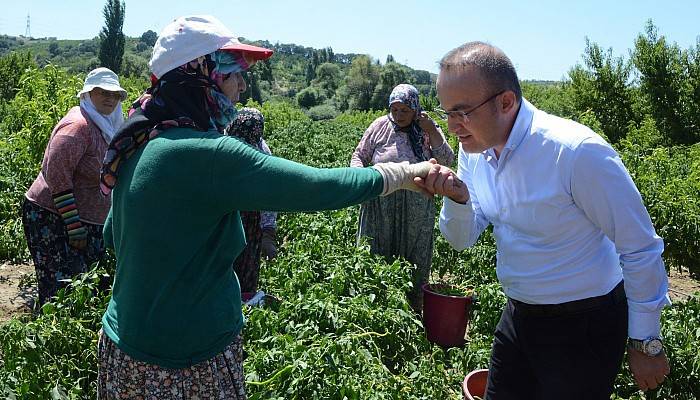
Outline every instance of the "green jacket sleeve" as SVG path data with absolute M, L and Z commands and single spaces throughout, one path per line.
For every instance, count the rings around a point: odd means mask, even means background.
M 245 211 L 261 210 L 274 211 L 312 211 L 342 208 L 361 203 L 379 195 L 383 188 L 383 180 L 379 172 L 371 168 L 342 168 L 320 169 L 265 154 L 232 137 L 222 137 L 211 162 L 211 198 L 213 207 L 222 207 L 223 212 L 231 209 Z

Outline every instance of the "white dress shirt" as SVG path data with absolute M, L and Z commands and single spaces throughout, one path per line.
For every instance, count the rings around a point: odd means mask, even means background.
M 667 295 L 668 283 L 662 258 L 663 241 L 656 233 L 637 189 L 615 150 L 598 135 L 584 125 L 544 113 L 523 99 L 514 125 L 504 148 L 497 159 L 493 149 L 474 154 L 465 153 L 460 147 L 457 175 L 468 185 L 470 200 L 464 205 L 445 198 L 440 217 L 440 230 L 454 249 L 460 250 L 473 245 L 487 226 L 492 223 L 497 247 L 497 275 L 508 297 L 530 304 L 555 304 L 602 295 L 609 292 L 624 278 L 629 308 L 629 337 L 639 339 L 660 335 L 660 310 L 670 302 Z

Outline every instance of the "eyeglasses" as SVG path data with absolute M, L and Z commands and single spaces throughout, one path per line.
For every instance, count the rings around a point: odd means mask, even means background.
M 436 112 L 441 119 L 446 120 L 450 117 L 454 118 L 461 119 L 466 123 L 468 123 L 471 121 L 470 114 L 471 114 L 484 105 L 497 97 L 505 92 L 505 89 L 493 95 L 482 102 L 476 106 L 467 111 L 456 110 L 452 111 L 447 111 L 440 108 L 436 108 Z
M 104 90 L 104 89 L 98 87 L 93 89 L 93 91 L 97 94 L 104 97 L 116 99 L 121 99 L 122 95 L 121 92 Z

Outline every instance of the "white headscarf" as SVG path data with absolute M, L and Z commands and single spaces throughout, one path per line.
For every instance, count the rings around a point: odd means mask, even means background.
M 110 143 L 115 134 L 124 121 L 122 110 L 122 105 L 121 101 L 118 101 L 116 106 L 112 113 L 108 115 L 105 115 L 98 112 L 93 103 L 88 92 L 80 94 L 80 107 L 87 113 L 90 118 L 99 128 L 103 137 L 107 143 Z

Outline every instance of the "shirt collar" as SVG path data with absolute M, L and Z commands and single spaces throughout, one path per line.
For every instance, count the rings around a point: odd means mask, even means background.
M 511 152 L 517 148 L 522 142 L 526 135 L 531 129 L 532 122 L 536 108 L 524 98 L 522 98 L 520 107 L 514 124 L 510 132 L 509 137 L 504 147 L 503 152 L 507 150 Z M 495 158 L 495 153 L 492 147 L 482 153 L 486 160 L 488 161 Z

